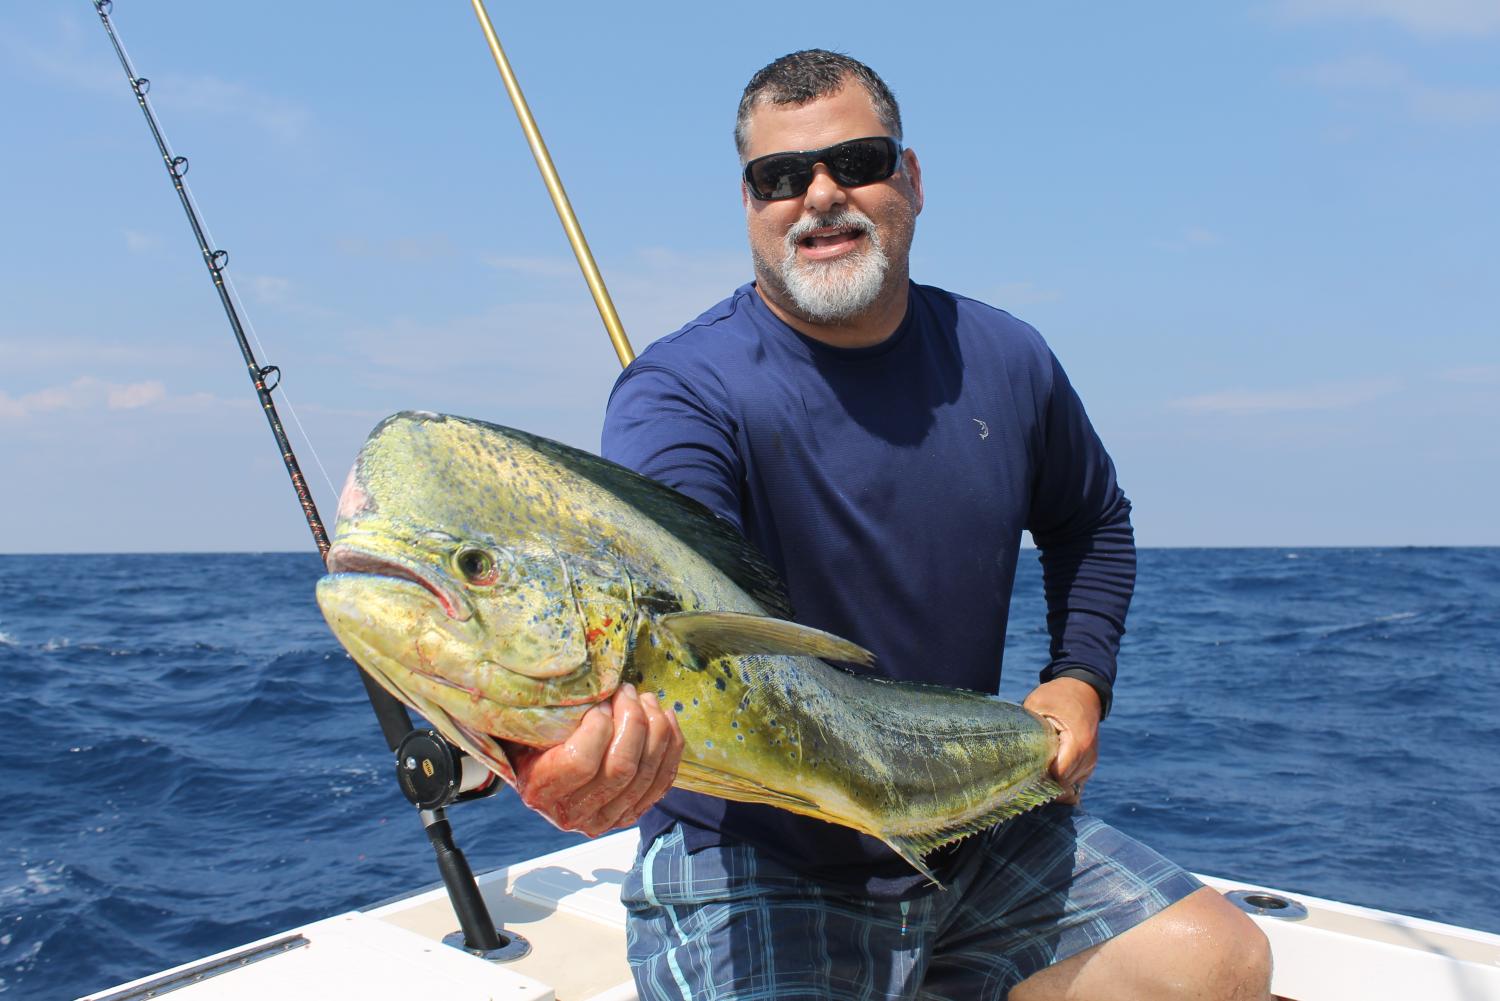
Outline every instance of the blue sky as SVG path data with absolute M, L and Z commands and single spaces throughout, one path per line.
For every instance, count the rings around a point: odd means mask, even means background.
M 492 6 L 492 12 L 637 350 L 749 279 L 730 125 L 741 86 L 758 66 L 795 47 L 835 47 L 872 63 L 896 90 L 928 189 L 913 256 L 913 277 L 996 303 L 1039 327 L 1068 368 L 1120 470 L 1143 545 L 1500 545 L 1500 283 L 1495 280 L 1500 213 L 1500 3 L 1495 0 L 1269 0 L 1253 3 L 1118 5 L 883 3 L 767 9 L 685 3 Z M 230 257 L 229 275 L 313 447 L 292 436 L 326 514 L 347 467 L 369 427 L 395 409 L 426 408 L 498 421 L 592 448 L 616 364 L 467 4 L 119 1 L 113 14 L 211 229 Z M 0 78 L 7 96 L 0 265 L 0 552 L 303 549 L 311 544 L 183 216 L 91 3 L 8 4 L 0 16 Z

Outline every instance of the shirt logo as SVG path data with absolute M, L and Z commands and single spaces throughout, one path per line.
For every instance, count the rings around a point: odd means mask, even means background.
M 979 418 L 971 418 L 975 423 L 979 425 L 980 432 L 979 436 L 981 440 L 987 439 L 990 433 L 987 423 Z

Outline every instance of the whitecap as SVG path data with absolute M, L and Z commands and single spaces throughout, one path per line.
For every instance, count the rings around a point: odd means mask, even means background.
M 0 631 L 0 646 L 15 646 L 19 645 L 15 638 L 3 631 Z

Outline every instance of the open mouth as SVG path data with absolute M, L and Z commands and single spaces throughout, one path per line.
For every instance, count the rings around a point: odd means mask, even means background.
M 813 230 L 797 240 L 797 247 L 809 256 L 818 257 L 833 256 L 854 247 L 865 234 L 863 226 L 853 226 L 825 227 Z
M 468 620 L 471 612 L 457 591 L 424 571 L 420 565 L 399 558 L 373 554 L 346 544 L 337 544 L 330 549 L 325 566 L 330 574 L 359 574 L 402 579 L 418 584 L 435 597 L 449 618 L 460 621 Z

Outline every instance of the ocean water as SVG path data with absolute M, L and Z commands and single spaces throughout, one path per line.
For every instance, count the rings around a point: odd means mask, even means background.
M 0 792 L 0 993 L 19 998 L 70 998 L 314 919 L 377 901 L 437 879 L 424 833 L 393 781 L 391 763 L 353 668 L 322 623 L 311 596 L 321 566 L 313 554 L 0 556 L 0 734 L 6 745 Z M 1145 550 L 1101 765 L 1087 793 L 1090 808 L 1193 869 L 1500 932 L 1500 550 L 1490 549 Z M 508 793 L 451 810 L 459 843 L 479 870 L 575 842 L 530 814 Z M 1003 695 L 1022 698 L 1046 654 L 1038 569 L 1027 559 L 1018 580 Z

